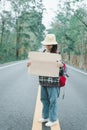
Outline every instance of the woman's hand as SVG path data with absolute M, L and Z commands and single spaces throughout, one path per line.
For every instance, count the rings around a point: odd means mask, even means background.
M 57 67 L 63 67 L 63 65 L 61 61 L 57 61 Z
M 30 61 L 27 63 L 27 67 L 29 67 L 31 65 L 31 61 Z

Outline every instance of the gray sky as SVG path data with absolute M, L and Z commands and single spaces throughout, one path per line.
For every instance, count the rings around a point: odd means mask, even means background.
M 55 12 L 59 10 L 58 9 L 59 0 L 43 0 L 43 3 L 46 9 L 46 10 L 43 15 L 43 24 L 47 27 L 45 28 L 49 28 L 52 21 L 55 16 Z M 82 5 L 82 3 L 86 5 L 87 7 L 87 0 L 81 0 L 83 1 L 79 3 L 75 6 L 76 5 L 72 6 L 74 5 L 71 6 L 75 9 L 77 9 L 77 5 L 80 6 Z M 68 1 L 69 0 L 63 0 L 62 2 L 62 0 L 61 1 L 62 6 L 64 6 L 63 1 Z
M 47 28 L 51 27 L 50 26 L 50 24 L 52 20 L 55 16 L 55 11 L 57 10 L 58 0 L 50 0 L 52 1 L 48 0 L 43 0 L 43 3 L 46 9 L 46 11 L 44 11 L 43 18 L 43 23 L 46 27 Z

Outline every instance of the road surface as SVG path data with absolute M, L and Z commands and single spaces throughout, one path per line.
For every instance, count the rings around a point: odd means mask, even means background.
M 1 66 L 0 71 L 0 130 L 32 130 L 32 125 L 34 117 L 35 106 L 38 92 L 38 78 L 37 76 L 33 76 L 28 74 L 26 65 L 27 61 L 22 61 L 24 62 L 18 62 L 14 64 L 12 63 L 9 65 Z M 61 89 L 61 91 L 59 101 L 59 119 L 61 130 L 87 130 L 87 75 L 83 73 L 81 73 L 75 70 L 70 67 L 68 69 L 70 77 L 67 79 L 67 83 L 65 89 L 65 96 L 64 100 L 62 100 L 62 96 L 64 92 L 64 89 Z M 49 128 L 47 128 L 42 125 L 42 130 L 52 130 Z

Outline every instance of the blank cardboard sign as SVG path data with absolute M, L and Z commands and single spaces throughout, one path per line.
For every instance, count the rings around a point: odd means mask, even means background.
M 45 52 L 46 53 L 41 52 L 37 52 L 31 51 L 30 53 L 29 51 L 29 56 L 28 56 L 31 61 L 31 65 L 29 66 L 29 70 L 28 70 L 30 74 L 41 76 L 45 76 L 58 77 L 59 73 L 59 71 L 58 62 L 56 61 L 61 60 L 61 56 L 58 54 L 53 53 L 49 53 Z

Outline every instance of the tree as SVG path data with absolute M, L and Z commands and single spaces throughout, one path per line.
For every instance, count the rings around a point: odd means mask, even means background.
M 60 49 L 62 54 L 63 54 L 67 53 L 68 57 L 68 61 L 70 62 L 71 61 L 70 59 L 71 55 L 78 55 L 80 60 L 79 61 L 79 67 L 83 68 L 82 67 L 85 62 L 87 65 L 86 60 L 87 62 L 86 57 L 87 48 L 86 44 L 87 44 L 86 40 L 87 24 L 87 14 L 86 5 L 84 4 L 79 0 L 78 1 L 72 0 L 73 1 L 69 0 L 70 1 L 61 1 L 64 2 L 64 7 L 62 2 L 62 5 L 60 0 L 60 4 L 59 2 L 60 9 L 58 6 L 59 10 L 56 12 L 56 16 L 54 20 L 51 25 L 51 29 L 47 30 L 50 32 L 51 32 L 55 33 L 57 37 L 57 41 L 59 42 Z M 78 2 L 80 2 L 80 6 L 78 6 Z M 84 57 L 85 54 L 85 59 Z M 75 6 L 72 6 L 73 5 Z M 77 8 L 74 8 L 75 7 Z
M 11 11 L 8 11 L 4 10 L 1 12 L 0 21 L 1 21 L 0 24 L 0 48 L 2 51 L 2 52 L 0 51 L 0 57 L 2 62 L 6 61 L 7 58 L 8 62 L 10 60 L 16 60 L 23 59 L 27 57 L 29 49 L 30 50 L 35 50 L 39 48 L 40 47 L 40 43 L 43 38 L 43 36 L 45 28 L 43 24 L 42 25 L 42 21 L 43 7 L 42 0 L 14 0 L 6 0 L 10 2 L 11 6 Z M 2 48 L 1 46 L 2 44 Z

